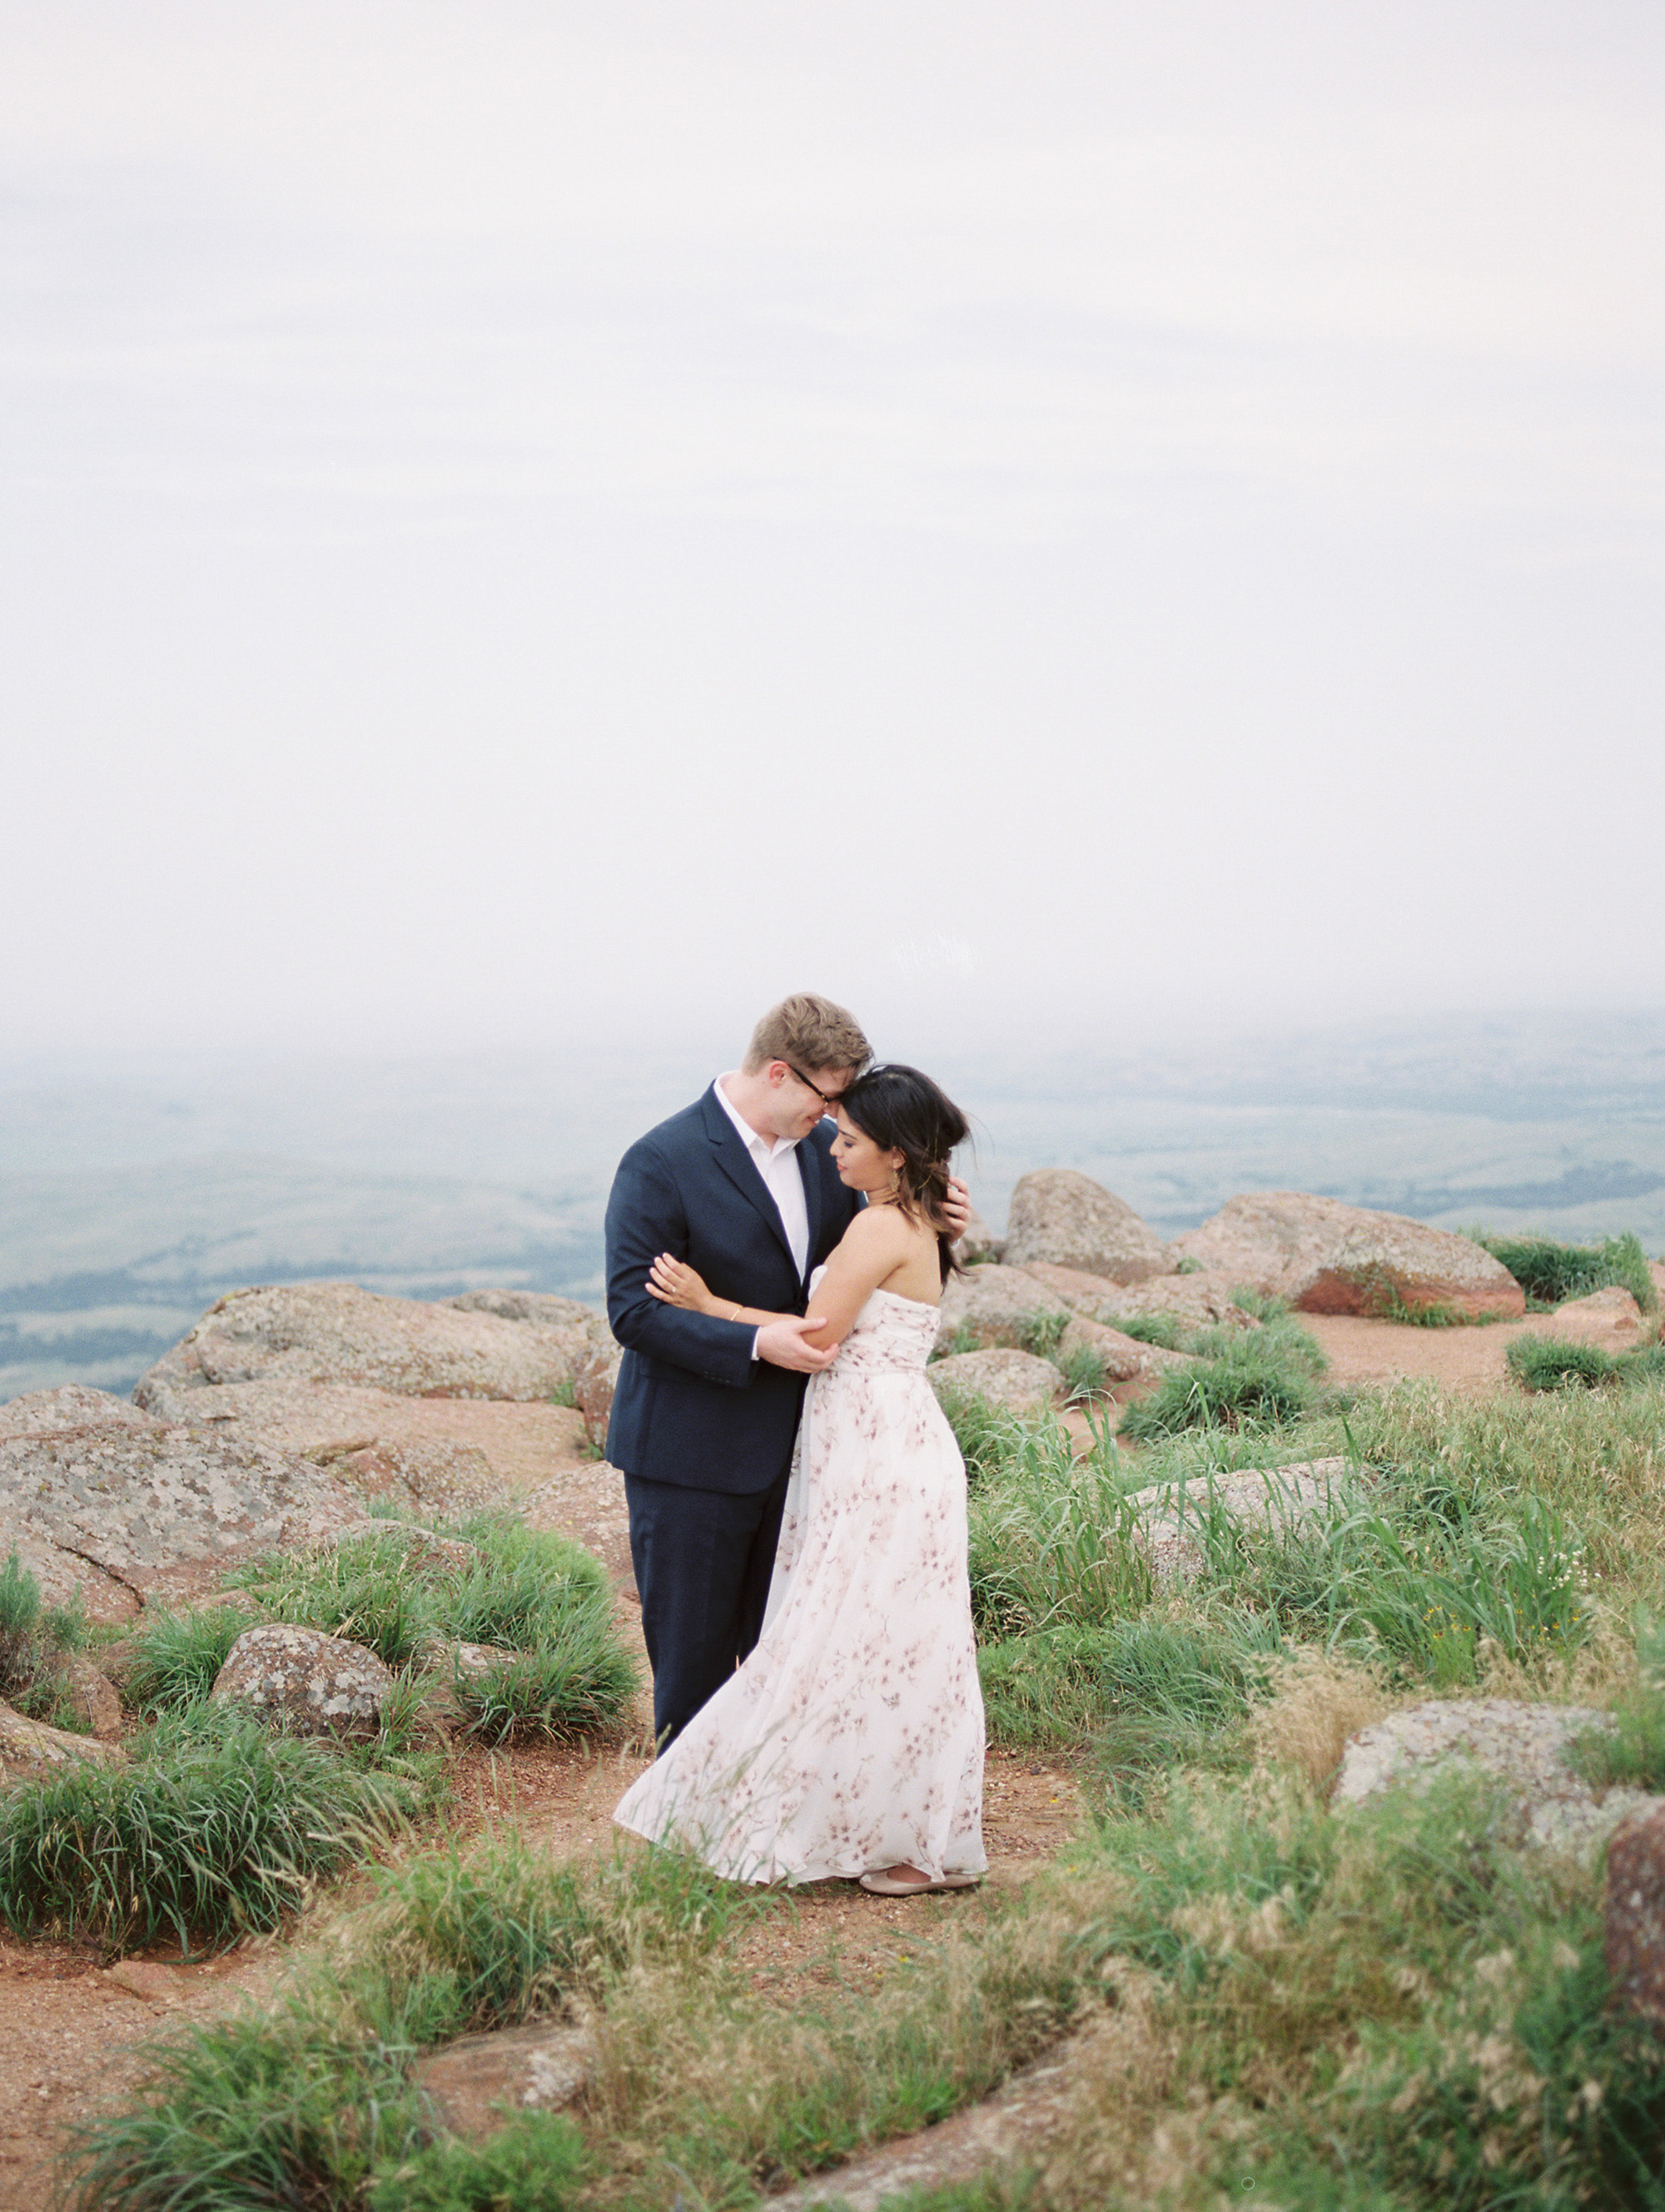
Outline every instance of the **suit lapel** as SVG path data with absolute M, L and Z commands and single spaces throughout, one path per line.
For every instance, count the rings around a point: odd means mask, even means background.
M 795 1276 L 797 1271 L 778 1207 L 764 1183 L 754 1161 L 730 1118 L 709 1091 L 703 1098 L 707 1129 L 719 1165 L 768 1226 L 778 1242 Z

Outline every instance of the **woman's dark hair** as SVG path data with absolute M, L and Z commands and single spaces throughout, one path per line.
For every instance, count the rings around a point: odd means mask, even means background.
M 937 1230 L 943 1280 L 957 1269 L 942 1207 L 947 1195 L 948 1164 L 952 1152 L 970 1133 L 966 1117 L 932 1079 L 910 1066 L 878 1065 L 858 1078 L 842 1092 L 839 1103 L 860 1129 L 883 1150 L 899 1150 L 904 1157 L 898 1172 L 898 1205 L 909 1219 L 924 1219 Z

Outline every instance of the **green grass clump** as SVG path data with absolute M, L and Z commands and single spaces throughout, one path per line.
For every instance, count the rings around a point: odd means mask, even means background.
M 23 1566 L 15 1547 L 0 1572 L 0 1682 L 7 1685 L 25 1679 L 27 1668 L 34 1650 L 41 1612 L 39 1586 L 34 1577 Z
M 1021 1416 L 972 1392 L 945 1389 L 939 1399 L 966 1466 L 969 1482 L 975 1487 L 1021 1455 L 1029 1430 Z
M 1151 1592 L 1151 1575 L 1137 1545 L 1135 1520 L 1126 1502 L 1129 1479 L 1107 1425 L 1097 1425 L 1092 1452 L 1079 1462 L 1062 1425 L 1048 1419 L 1031 1425 L 1014 1424 L 1006 1455 L 972 1492 L 969 1525 L 969 1571 L 974 1618 L 980 1635 L 994 1641 L 1062 1624 L 1095 1626 L 1144 1605 Z
M 1505 1360 L 1510 1372 L 1528 1391 L 1541 1392 L 1595 1388 L 1611 1383 L 1630 1384 L 1665 1380 L 1665 1346 L 1646 1346 L 1613 1355 L 1588 1343 L 1522 1335 L 1512 1340 L 1505 1349 Z
M 531 1530 L 515 1514 L 478 1513 L 459 1525 L 456 1533 L 473 1547 L 477 1560 L 453 1581 L 442 1579 L 435 1587 L 435 1623 L 442 1634 L 465 1642 L 511 1646 L 531 1645 L 556 1634 L 575 1607 L 580 1610 L 611 1596 L 607 1575 L 599 1560 L 583 1547 L 552 1533 Z
M 1089 1740 L 1116 1798 L 1142 1791 L 1148 1780 L 1184 1763 L 1215 1763 L 1222 1741 L 1242 1718 L 1261 1678 L 1264 1637 L 1252 1619 L 1212 1624 L 1146 1619 L 1086 1626 L 1066 1623 L 983 1647 L 978 1656 L 989 1734 L 998 1741 L 1028 1747 Z
M 72 1692 L 63 1668 L 64 1659 L 86 1642 L 87 1623 L 76 1602 L 63 1607 L 43 1607 L 38 1581 L 23 1565 L 14 1547 L 0 1572 L 0 1694 L 30 1717 L 52 1726 L 85 1732 L 88 1724 L 82 1706 Z
M 270 1553 L 232 1575 L 227 1587 L 245 1591 L 268 1619 L 343 1637 L 372 1650 L 394 1672 L 410 1664 L 434 1628 L 436 1605 L 456 1571 L 424 1563 L 420 1573 L 413 1572 L 409 1539 L 393 1528 L 372 1530 L 311 1551 Z
M 569 1609 L 556 1638 L 513 1653 L 483 1672 L 454 1676 L 451 1696 L 466 1732 L 490 1743 L 533 1737 L 562 1742 L 616 1725 L 640 1682 L 637 1667 L 619 1642 L 608 1594 Z
M 137 2103 L 82 2125 L 71 2139 L 65 2166 L 78 2212 L 273 2212 L 273 2208 L 343 2208 L 361 2204 L 377 2171 L 394 2172 L 421 2153 L 431 2130 L 431 2110 L 409 2078 L 428 2023 L 387 2008 L 370 2021 L 308 1989 L 282 2002 L 270 2015 L 246 2015 L 189 2031 L 152 2046 L 149 2069 Z
M 703 1956 L 720 1939 L 776 1903 L 770 1894 L 722 1882 L 693 1856 L 671 1850 L 626 1851 L 589 1867 L 556 1861 L 510 1829 L 465 1852 L 453 1848 L 413 1856 L 379 1877 L 377 1900 L 368 1909 L 361 1942 L 378 1975 L 397 1994 L 420 1988 L 442 1991 L 446 2035 L 509 2025 L 555 2012 L 577 1995 L 594 1996 L 637 1961 Z
M 1175 1314 L 1164 1312 L 1117 1315 L 1107 1324 L 1125 1336 L 1167 1351 L 1190 1350 L 1191 1334 Z
M 133 1710 L 150 1717 L 205 1700 L 237 1638 L 261 1616 L 229 1603 L 179 1615 L 146 1613 L 131 1640 L 131 1652 L 123 1674 L 124 1698 Z
M 1632 1233 L 1590 1247 L 1572 1246 L 1547 1237 L 1477 1236 L 1475 1239 L 1506 1267 L 1533 1304 L 1550 1308 L 1613 1284 L 1630 1291 L 1645 1312 L 1657 1310 L 1657 1291 L 1639 1240 Z
M 1056 1359 L 1064 1380 L 1068 1401 L 1073 1404 L 1108 1395 L 1111 1388 L 1103 1356 L 1092 1344 L 1079 1344 Z
M 501 2200 L 483 2195 L 499 2144 L 504 2186 L 522 2182 L 515 2161 L 540 2141 L 538 2129 L 500 2135 L 475 2167 L 431 2149 L 432 2113 L 411 2078 L 421 2052 L 472 2028 L 503 2027 L 556 2010 L 580 1992 L 594 2002 L 657 1962 L 680 1962 L 695 1970 L 718 1940 L 776 1900 L 738 1891 L 676 1853 L 629 1853 L 596 1865 L 560 1864 L 511 1831 L 464 1855 L 453 1849 L 414 1856 L 380 1875 L 376 1897 L 351 1923 L 337 1965 L 314 1970 L 264 2016 L 244 2016 L 193 2031 L 160 2046 L 139 2103 L 82 2127 L 70 2160 L 83 2212 L 264 2212 L 276 2207 L 487 2207 L 497 2212 Z M 528 2197 L 526 2206 L 563 2205 L 581 2170 L 564 2124 L 541 2142 L 555 2156 L 548 2197 Z M 435 2192 L 467 2185 L 476 2197 Z
M 1657 2150 L 1665 2136 L 1665 2046 L 1613 2008 L 1604 1962 L 1598 1874 L 1550 1864 L 1516 1848 L 1516 1815 L 1507 1800 L 1460 1774 L 1437 1778 L 1425 1791 L 1393 1790 L 1336 1817 L 1311 1799 L 1195 1785 L 1171 1793 L 1155 1815 L 1108 1822 L 1098 1835 L 1097 1862 L 1112 1879 L 1094 1942 L 1157 1978 L 1152 2020 L 1173 2057 L 1143 2121 L 1188 2130 L 1186 2205 L 1217 2203 L 1216 2190 L 1311 2208 L 1382 2206 L 1660 2206 Z M 1095 2176 L 1127 2168 L 1129 2136 L 1111 2059 L 1097 2099 L 1079 2086 L 1075 2120 L 1052 2170 L 1072 2175 L 1066 2203 L 1092 2203 Z M 1110 2201 L 1153 2201 L 1135 2186 Z M 1296 2185 L 1273 2197 L 1272 2176 Z
M 951 1332 L 939 1334 L 934 1341 L 928 1355 L 928 1362 L 933 1363 L 941 1359 L 972 1352 L 981 1348 L 981 1340 L 976 1332 L 968 1322 L 960 1322 Z
M 1326 1362 L 1315 1340 L 1294 1322 L 1281 1317 L 1252 1331 L 1209 1330 L 1194 1340 L 1203 1356 L 1196 1365 L 1168 1372 L 1151 1394 L 1129 1407 L 1122 1419 L 1119 1434 L 1133 1442 L 1156 1440 L 1198 1429 L 1262 1429 L 1289 1424 L 1313 1408 Z
M 450 2138 L 428 2145 L 375 2180 L 368 2200 L 373 2212 L 564 2212 L 574 2204 L 592 2165 L 578 2128 L 565 2115 L 525 2112 L 512 2115 L 501 2128 L 479 2145 Z
M 1617 1359 L 1591 1344 L 1527 1336 L 1513 1340 L 1505 1349 L 1505 1362 L 1510 1372 L 1528 1390 L 1540 1391 L 1595 1386 L 1613 1380 L 1619 1372 Z
M 446 1532 L 470 1547 L 466 1560 L 427 1559 L 413 1573 L 410 1534 L 376 1529 L 314 1554 L 270 1554 L 233 1577 L 266 1616 L 313 1627 L 369 1645 L 396 1672 L 454 1641 L 500 1647 L 514 1655 L 482 1674 L 459 1676 L 451 1686 L 454 1705 L 468 1729 L 492 1741 L 522 1735 L 562 1740 L 618 1723 L 638 1684 L 638 1670 L 614 1623 L 611 1586 L 601 1564 L 582 1547 L 551 1533 L 530 1530 L 515 1515 L 483 1512 Z M 216 1631 L 205 1625 L 189 1632 L 204 1640 L 204 1661 Z
M 1575 1739 L 1571 1756 L 1575 1770 L 1598 1790 L 1615 1786 L 1665 1793 L 1665 1687 L 1656 1680 L 1642 1683 L 1616 1701 L 1611 1710 L 1614 1725 L 1610 1729 L 1592 1729 Z
M 1017 1347 L 1040 1358 L 1054 1361 L 1056 1358 L 1060 1343 L 1069 1325 L 1071 1316 L 1066 1311 L 1030 1315 L 1015 1329 Z
M 1308 1519 L 1293 1531 L 1246 1529 L 1224 1513 L 1199 1515 L 1210 1585 L 1237 1606 L 1275 1622 L 1281 1638 L 1348 1651 L 1366 1662 L 1385 1661 L 1401 1679 L 1447 1687 L 1475 1683 L 1488 1645 L 1523 1668 L 1562 1662 L 1587 1639 L 1595 1617 L 1584 1588 L 1584 1540 L 1553 1505 L 1534 1496 L 1478 1501 L 1456 1491 L 1394 1487 L 1379 1478 L 1367 1504 L 1361 1492 L 1338 1499 L 1335 1514 Z
M 271 1930 L 299 1901 L 309 1881 L 337 1871 L 422 1808 L 429 1777 L 417 1762 L 393 1759 L 381 1766 L 319 1741 L 270 1735 L 260 1721 L 234 1708 L 207 1706 L 158 1723 L 133 1742 L 127 1765 L 71 1764 L 0 1798 L 0 1918 L 18 1935 L 88 1936 L 113 1948 L 131 1948 L 169 1936 L 186 1949 L 218 1947 L 249 1931 Z

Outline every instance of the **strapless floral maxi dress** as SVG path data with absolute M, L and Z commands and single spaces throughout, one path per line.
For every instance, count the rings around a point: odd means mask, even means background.
M 936 1309 L 879 1289 L 865 1304 L 832 1366 L 811 1379 L 805 1395 L 763 1635 L 755 1650 L 618 1804 L 614 1820 L 652 1841 L 692 1850 L 720 1874 L 735 1881 L 805 1882 L 909 1863 L 931 1876 L 984 1871 L 981 1807 L 984 1732 L 968 1584 L 966 1477 L 963 1460 L 924 1371 L 939 1318 Z

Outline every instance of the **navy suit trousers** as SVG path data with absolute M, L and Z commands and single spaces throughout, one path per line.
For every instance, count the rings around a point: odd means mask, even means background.
M 653 1684 L 655 1735 L 662 1749 L 733 1673 L 758 1641 L 767 1602 L 790 1470 L 789 1463 L 768 1489 L 738 1495 L 680 1486 L 625 1474 L 631 1552 Z

